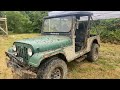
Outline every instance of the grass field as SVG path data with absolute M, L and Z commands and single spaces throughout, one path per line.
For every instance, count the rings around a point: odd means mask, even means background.
M 79 63 L 73 61 L 73 62 L 68 63 L 68 70 L 69 68 L 68 78 L 73 79 L 82 79 L 80 78 L 85 79 L 116 79 L 120 78 L 120 45 L 118 45 L 107 43 L 101 43 L 100 54 L 99 60 L 97 62 L 91 63 L 86 60 L 83 61 Z M 7 68 L 6 64 L 6 60 L 5 51 L 7 51 L 10 46 L 11 46 L 14 41 L 19 40 L 24 38 L 35 37 L 39 35 L 37 34 L 18 34 L 14 35 L 10 35 L 7 37 L 0 36 L 0 79 L 12 79 L 13 77 L 10 69 L 8 68 Z

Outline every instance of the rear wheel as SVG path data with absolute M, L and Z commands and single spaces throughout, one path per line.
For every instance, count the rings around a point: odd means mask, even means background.
M 41 65 L 38 71 L 37 76 L 39 79 L 65 79 L 67 76 L 67 67 L 66 63 L 62 60 L 58 58 L 55 58 L 51 59 Z
M 97 60 L 99 56 L 99 45 L 95 43 L 94 42 L 91 48 L 91 50 L 87 55 L 87 59 L 92 62 L 98 61 Z

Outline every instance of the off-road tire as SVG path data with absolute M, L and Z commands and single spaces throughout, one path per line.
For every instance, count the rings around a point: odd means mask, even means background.
M 97 60 L 99 56 L 99 45 L 95 43 L 93 43 L 91 49 L 91 50 L 87 55 L 87 60 L 91 62 L 93 62 L 97 61 Z
M 21 77 L 14 73 L 13 75 L 13 79 L 23 79 Z
M 64 61 L 58 58 L 53 58 L 49 60 L 42 64 L 42 65 L 40 65 L 39 70 L 38 70 L 37 77 L 38 79 L 52 79 L 51 77 L 53 70 L 55 70 L 56 68 L 59 68 L 60 71 L 61 73 L 61 77 L 59 79 L 66 79 L 67 78 L 67 72 L 68 70 L 67 70 L 67 66 L 66 63 Z M 53 79 L 54 79 L 54 78 Z

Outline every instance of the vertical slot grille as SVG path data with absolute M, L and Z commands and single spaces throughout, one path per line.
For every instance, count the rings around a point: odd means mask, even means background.
M 28 60 L 27 49 L 26 47 L 22 46 L 17 46 L 17 51 L 18 55 L 16 56 L 21 57 L 25 60 Z

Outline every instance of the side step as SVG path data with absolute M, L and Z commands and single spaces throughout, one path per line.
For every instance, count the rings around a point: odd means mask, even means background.
M 88 56 L 84 55 L 80 57 L 75 60 L 75 61 L 79 63 L 80 62 L 84 60 L 86 60 L 84 59 Z

